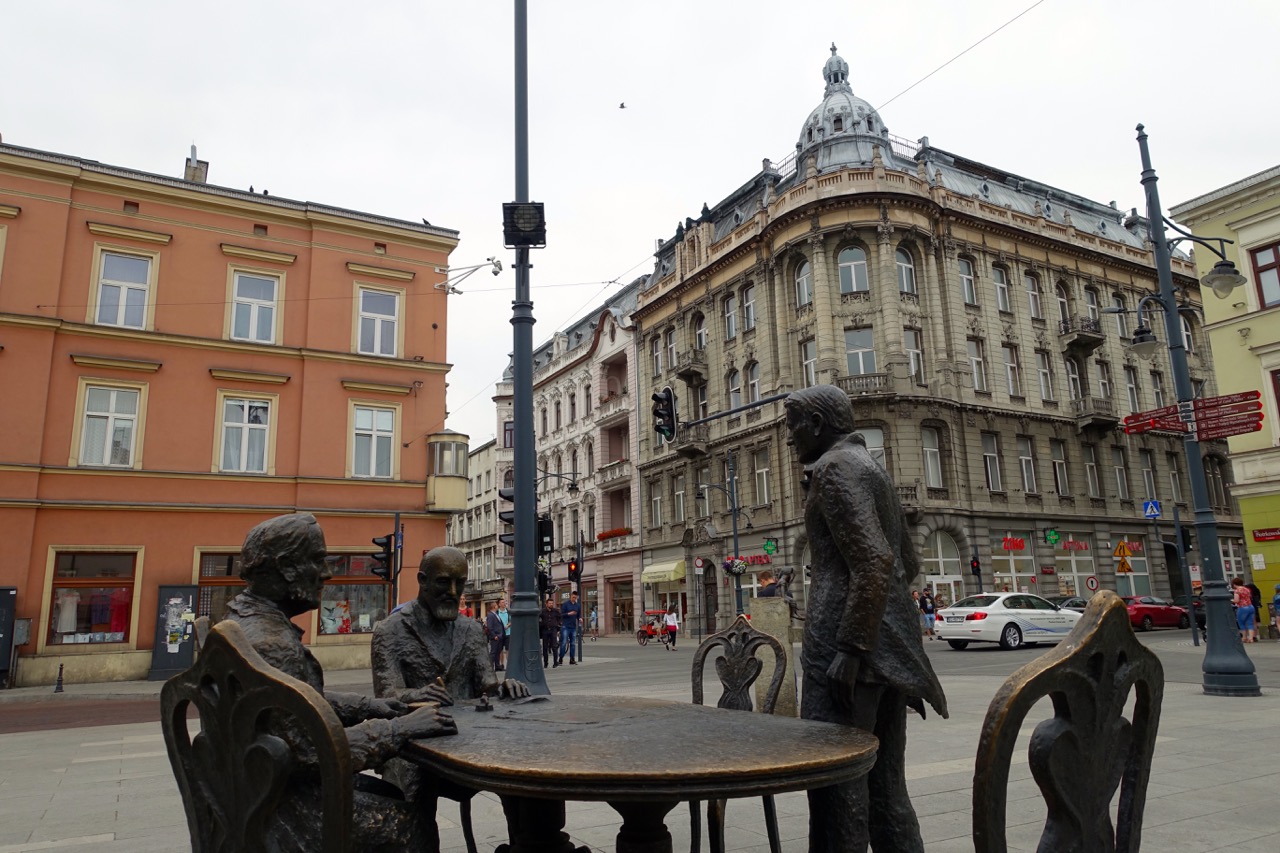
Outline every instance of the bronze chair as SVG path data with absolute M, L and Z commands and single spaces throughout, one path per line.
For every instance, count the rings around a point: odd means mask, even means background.
M 787 660 L 783 645 L 773 637 L 753 628 L 745 616 L 740 615 L 729 627 L 706 638 L 698 648 L 692 660 L 692 696 L 694 704 L 703 705 L 703 671 L 707 655 L 716 647 L 723 648 L 723 656 L 715 660 L 716 670 L 723 689 L 716 707 L 749 711 L 753 709 L 751 689 L 763 668 L 763 663 L 755 654 L 765 645 L 774 651 L 775 671 L 760 708 L 761 713 L 773 713 L 787 668 Z M 712 800 L 707 803 L 708 840 L 712 853 L 724 853 L 724 830 L 725 800 Z M 780 853 L 781 849 L 774 798 L 767 795 L 763 797 L 764 814 L 771 853 Z M 701 842 L 701 829 L 699 803 L 693 800 L 690 804 L 691 853 L 699 853 Z
M 166 682 L 161 693 L 162 729 L 187 816 L 194 853 L 228 853 L 267 850 L 268 825 L 281 804 L 295 759 L 284 739 L 267 731 L 264 722 L 269 714 L 283 714 L 310 743 L 319 762 L 322 783 L 320 808 L 322 848 L 317 853 L 347 853 L 350 849 L 354 798 L 352 765 L 344 728 L 328 702 L 316 690 L 268 665 L 251 646 L 237 623 L 224 621 L 210 629 L 207 619 L 200 619 L 196 631 L 202 649 L 194 666 Z M 191 704 L 199 711 L 201 730 L 194 738 L 189 735 L 187 716 Z
M 1042 853 L 1079 853 L 1101 851 L 1138 853 L 1143 812 L 1159 720 L 1164 681 L 1161 663 L 1134 635 L 1124 603 L 1113 591 L 1096 593 L 1072 632 L 1053 650 L 1018 670 L 1004 683 L 991 702 L 980 738 L 973 787 L 973 837 L 976 853 L 1006 852 L 1005 807 L 1010 764 L 1021 724 L 1034 704 L 1044 697 L 1050 697 L 1055 716 L 1036 725 L 1029 747 L 1030 768 L 1049 809 L 1038 850 Z M 1136 694 L 1132 722 L 1122 716 L 1131 690 Z M 1110 804 L 1118 785 L 1120 790 L 1116 824 L 1112 826 Z

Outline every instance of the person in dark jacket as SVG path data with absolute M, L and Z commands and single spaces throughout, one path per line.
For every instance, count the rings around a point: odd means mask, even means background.
M 778 584 L 771 571 L 765 570 L 759 573 L 758 578 L 760 585 L 760 589 L 756 597 L 774 597 L 778 596 Z
M 553 599 L 549 596 L 545 601 L 544 609 L 540 614 L 539 624 L 544 668 L 548 666 L 549 660 L 556 658 L 561 627 L 561 614 Z M 553 666 L 559 666 L 558 659 Z
M 489 644 L 489 650 L 492 666 L 495 672 L 503 671 L 502 656 L 505 645 L 506 629 L 500 617 L 496 604 L 490 602 L 484 625 Z

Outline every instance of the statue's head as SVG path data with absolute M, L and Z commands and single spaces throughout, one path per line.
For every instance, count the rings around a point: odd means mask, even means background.
M 457 620 L 459 603 L 466 583 L 468 567 L 465 554 L 459 549 L 448 546 L 441 546 L 431 550 L 422 558 L 418 574 L 419 591 L 418 601 L 434 620 L 453 621 Z
M 258 524 L 247 535 L 242 547 L 242 565 L 240 575 L 246 582 L 249 592 L 272 601 L 291 617 L 319 607 L 323 584 L 332 575 L 326 560 L 327 552 L 323 533 L 314 515 L 310 513 L 294 513 L 273 518 Z
M 815 461 L 840 438 L 854 431 L 855 425 L 852 405 L 847 394 L 836 386 L 827 384 L 809 387 L 790 393 L 784 403 L 789 433 L 788 445 L 794 446 L 798 460 L 807 464 Z

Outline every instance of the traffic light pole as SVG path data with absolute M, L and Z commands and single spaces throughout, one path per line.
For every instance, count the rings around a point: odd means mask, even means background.
M 577 570 L 576 585 L 580 607 L 585 608 L 585 602 L 582 592 L 583 556 L 583 541 L 581 532 L 579 532 L 575 553 Z M 586 625 L 586 620 L 580 610 L 579 619 L 579 629 L 577 635 L 577 653 L 579 662 L 583 659 L 583 636 Z

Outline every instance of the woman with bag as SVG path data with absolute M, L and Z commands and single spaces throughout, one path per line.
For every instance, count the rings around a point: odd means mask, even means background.
M 677 612 L 677 605 L 671 602 L 664 617 L 664 624 L 665 630 L 668 636 L 668 648 L 673 651 L 676 650 L 676 639 L 679 626 L 679 622 Z

